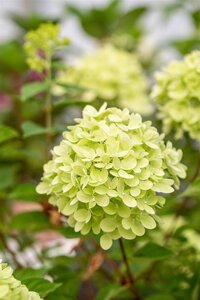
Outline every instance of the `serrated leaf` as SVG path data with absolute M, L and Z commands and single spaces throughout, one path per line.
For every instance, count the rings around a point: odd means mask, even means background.
M 33 136 L 44 134 L 47 132 L 47 129 L 31 121 L 27 121 L 23 123 L 22 126 L 23 133 L 23 137 L 26 138 Z
M 31 82 L 33 83 L 28 83 L 23 86 L 21 90 L 21 101 L 26 101 L 31 98 L 42 92 L 44 92 L 48 90 L 49 86 L 47 83 L 48 82 Z
M 10 140 L 19 136 L 19 133 L 14 129 L 8 126 L 4 125 L 0 125 L 0 143 Z
M 30 183 L 23 183 L 25 184 L 18 185 L 9 195 L 9 199 L 19 200 L 32 201 L 37 201 L 39 198 L 38 194 L 36 192 L 35 187 L 36 189 L 35 185 L 34 185 Z
M 150 243 L 145 244 L 143 247 L 136 251 L 135 256 L 140 257 L 150 258 L 160 260 L 160 259 L 164 259 L 173 255 L 173 252 L 165 247 L 159 245 L 154 243 L 148 242 Z

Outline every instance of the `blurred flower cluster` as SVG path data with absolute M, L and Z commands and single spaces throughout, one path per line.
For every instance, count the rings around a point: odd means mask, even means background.
M 50 66 L 50 61 L 54 52 L 60 49 L 69 44 L 69 40 L 65 37 L 59 37 L 60 30 L 60 26 L 50 23 L 46 23 L 39 26 L 37 30 L 30 31 L 26 34 L 25 39 L 25 43 L 24 47 L 27 57 L 27 62 L 30 68 L 31 69 L 38 72 L 42 72 L 44 70 L 49 70 Z
M 65 83 L 76 83 L 86 88 L 85 97 L 91 100 L 98 98 L 102 99 L 104 101 L 109 101 L 113 100 L 115 104 L 123 108 L 126 107 L 134 112 L 138 112 L 143 115 L 148 115 L 152 113 L 152 106 L 147 96 L 148 82 L 143 72 L 139 61 L 135 55 L 116 48 L 111 45 L 106 45 L 93 54 L 84 56 L 76 65 L 70 68 L 59 76 L 58 82 Z
M 155 76 L 156 80 L 156 84 L 153 89 L 152 96 L 158 106 L 159 112 L 159 118 L 161 118 L 163 122 L 163 128 L 166 133 L 169 133 L 174 128 L 177 138 L 181 138 L 184 132 L 188 133 L 190 137 L 195 139 L 200 140 L 200 51 L 194 51 L 190 54 L 186 55 L 184 59 L 180 61 L 175 61 L 169 64 L 162 72 L 158 72 Z

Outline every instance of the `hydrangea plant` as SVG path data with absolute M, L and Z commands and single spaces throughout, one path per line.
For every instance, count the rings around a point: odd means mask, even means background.
M 68 217 L 68 223 L 75 231 L 85 235 L 92 231 L 96 235 L 100 235 L 100 243 L 103 249 L 110 249 L 112 241 L 121 237 L 128 239 L 133 239 L 137 236 L 143 236 L 146 230 L 155 228 L 158 220 L 156 209 L 164 204 L 165 200 L 159 193 L 172 193 L 179 185 L 179 178 L 184 178 L 186 174 L 186 168 L 180 161 L 182 157 L 182 152 L 173 148 L 171 142 L 163 143 L 164 134 L 160 135 L 152 125 L 150 121 L 143 122 L 139 114 L 130 113 L 128 109 L 106 108 L 105 103 L 98 112 L 93 106 L 86 106 L 83 112 L 83 118 L 76 119 L 77 124 L 69 127 L 69 131 L 63 132 L 63 139 L 59 145 L 54 147 L 52 153 L 53 157 L 44 167 L 44 174 L 41 182 L 37 187 L 37 193 L 50 195 L 49 202 L 57 206 L 60 212 Z
M 25 285 L 21 284 L 21 282 L 14 278 L 13 273 L 13 271 L 11 267 L 4 263 L 0 263 L 0 300 L 42 300 L 38 294 L 34 292 L 29 291 Z
M 152 92 L 152 96 L 158 106 L 159 112 L 159 116 L 163 122 L 163 128 L 166 133 L 169 133 L 171 129 L 175 130 L 177 138 L 181 138 L 184 132 L 188 133 L 190 137 L 195 139 L 200 140 L 200 71 L 199 67 L 200 61 L 200 51 L 195 51 L 185 56 L 186 57 L 181 61 L 175 61 L 169 64 L 162 72 L 158 72 L 155 76 L 156 82 Z
M 60 26 L 50 23 L 45 23 L 41 25 L 37 30 L 30 31 L 26 34 L 25 39 L 25 43 L 24 47 L 27 57 L 27 62 L 31 69 L 36 71 L 41 72 L 50 68 L 50 61 L 53 54 L 58 50 L 69 44 L 69 40 L 65 37 L 59 37 L 60 30 Z
M 136 56 L 125 51 L 116 48 L 110 45 L 106 45 L 93 54 L 84 56 L 77 64 L 60 75 L 57 82 L 66 83 L 76 83 L 88 89 L 85 93 L 85 98 L 89 100 L 99 98 L 105 101 L 115 100 L 119 106 L 123 108 L 126 107 L 133 111 L 146 115 L 150 114 L 152 111 L 152 107 L 147 95 L 147 88 L 148 84 L 139 62 Z

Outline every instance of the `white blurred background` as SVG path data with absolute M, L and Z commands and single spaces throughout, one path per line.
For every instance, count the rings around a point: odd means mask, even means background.
M 109 0 L 41 0 L 0 0 L 0 42 L 6 41 L 12 38 L 17 34 L 19 30 L 14 23 L 10 20 L 9 15 L 15 13 L 24 15 L 29 14 L 32 12 L 38 12 L 47 17 L 58 17 L 62 19 L 61 23 L 63 31 L 66 35 L 70 37 L 74 45 L 79 47 L 84 52 L 90 52 L 97 46 L 95 40 L 84 33 L 77 18 L 73 16 L 66 17 L 66 14 L 63 9 L 64 5 L 69 3 L 84 8 L 102 6 L 109 2 Z M 193 32 L 193 25 L 186 11 L 182 9 L 177 10 L 176 14 L 166 20 L 162 20 L 164 19 L 161 12 L 160 7 L 166 4 L 173 4 L 176 0 L 162 0 L 158 1 L 152 0 L 124 0 L 122 1 L 125 11 L 132 7 L 136 7 L 143 4 L 148 4 L 151 8 L 145 20 L 148 35 L 147 39 L 151 46 L 156 47 L 164 41 L 187 37 Z M 168 49 L 166 53 L 163 51 L 163 59 L 167 61 L 172 58 L 175 54 Z

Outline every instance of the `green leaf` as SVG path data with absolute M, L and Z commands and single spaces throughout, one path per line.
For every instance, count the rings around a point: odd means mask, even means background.
M 89 104 L 93 101 L 89 101 L 86 99 L 81 99 L 69 98 L 65 98 L 63 99 L 59 99 L 61 100 L 57 101 L 53 104 L 53 108 L 56 109 L 64 107 L 71 105 L 75 105 L 84 106 L 87 104 Z
M 35 30 L 38 28 L 41 23 L 49 22 L 54 23 L 56 24 L 58 21 L 58 19 L 54 19 L 56 18 L 50 20 L 48 16 L 48 18 L 34 12 L 31 13 L 31 14 L 24 16 L 17 14 L 14 13 L 10 14 L 10 16 L 12 20 L 16 25 L 20 27 L 24 30 L 26 31 Z
M 117 296 L 122 296 L 127 289 L 127 287 L 125 286 L 122 287 L 116 284 L 106 284 L 108 285 L 104 285 L 99 291 L 95 299 L 98 300 L 107 300 L 116 299 Z
M 25 184 L 18 185 L 9 195 L 9 199 L 30 201 L 36 201 L 39 199 L 39 195 L 36 192 L 35 187 L 36 189 L 35 185 L 34 185 L 30 183 L 23 183 Z
M 22 47 L 20 41 L 8 41 L 10 42 L 2 43 L 1 42 L 0 49 L 0 58 L 1 72 L 4 76 L 5 79 L 5 74 L 14 72 L 12 73 L 20 72 L 24 71 L 26 67 L 24 54 L 22 50 Z
M 148 242 L 150 243 L 145 244 L 143 247 L 136 251 L 135 256 L 149 258 L 160 260 L 160 259 L 164 259 L 173 255 L 173 252 L 165 247 L 159 245 L 154 243 Z
M 42 92 L 44 92 L 48 90 L 49 86 L 50 85 L 46 83 L 48 82 L 31 82 L 33 83 L 28 83 L 23 86 L 21 90 L 21 101 L 26 101 L 36 95 Z
M 199 36 L 197 35 L 191 35 L 190 37 L 173 41 L 171 43 L 172 46 L 176 48 L 179 52 L 184 55 L 192 51 L 192 50 L 196 50 L 200 48 L 199 45 Z
M 116 25 L 118 21 L 121 16 L 120 12 L 121 10 L 121 1 L 119 0 L 110 0 L 106 6 L 99 8 L 93 8 L 89 10 L 85 11 L 82 10 L 72 5 L 67 4 L 67 11 L 75 15 L 79 18 L 81 24 L 84 30 L 90 35 L 100 39 L 104 38 L 108 36 L 115 31 Z
M 10 165 L 11 164 L 7 165 L 0 165 L 0 191 L 1 191 L 12 186 L 15 182 L 17 170 L 18 170 L 19 166 L 15 164 L 14 165 Z
M 86 91 L 89 89 L 85 87 L 83 87 L 83 86 L 71 83 L 66 83 L 58 82 L 56 83 L 59 87 L 60 86 L 66 89 L 67 90 L 76 90 L 80 92 L 81 91 Z
M 31 137 L 32 136 L 45 134 L 47 131 L 47 129 L 31 121 L 27 121 L 22 124 L 23 136 L 25 138 Z
M 64 235 L 64 236 L 69 239 L 73 238 L 71 239 L 76 238 L 80 238 L 80 236 L 81 236 L 79 232 L 75 232 L 74 229 L 68 226 L 69 227 L 61 228 L 60 233 Z
M 162 300 L 160 299 L 165 300 L 175 300 L 175 299 L 171 294 L 169 295 L 163 295 L 163 293 L 159 293 L 159 294 L 152 295 L 144 299 L 147 300 Z
M 24 284 L 32 291 L 39 293 L 42 298 L 47 296 L 49 294 L 54 291 L 59 287 L 61 286 L 61 283 L 53 283 L 48 281 L 43 278 L 46 272 L 45 268 L 34 269 L 32 268 L 27 268 L 25 269 L 20 269 L 15 271 L 14 274 L 15 278 L 19 280 Z
M 14 274 L 15 278 L 19 280 L 23 283 L 24 283 L 24 280 L 35 278 L 41 278 L 45 275 L 46 271 L 44 268 L 35 269 L 31 268 L 27 268 L 23 269 L 19 269 L 14 272 Z
M 79 299 L 78 296 L 78 295 L 80 288 L 81 282 L 81 278 L 80 274 L 79 274 L 76 269 L 75 277 L 74 275 L 72 275 L 72 271 L 66 274 L 71 276 L 66 276 L 66 278 L 61 281 L 67 284 L 64 284 L 55 291 L 48 296 L 48 300 L 53 300 L 57 299 L 62 300 L 70 300 Z M 61 272 L 63 271 L 62 269 Z
M 47 216 L 43 213 L 39 211 L 32 211 L 28 212 L 25 212 L 15 215 L 12 219 L 11 225 L 14 229 L 28 231 L 36 231 L 40 230 L 51 229 L 51 225 Z
M 192 196 L 197 197 L 199 196 L 200 198 L 200 177 L 199 177 L 195 179 L 186 189 L 179 197 Z
M 135 25 L 140 19 L 147 11 L 147 7 L 145 6 L 140 6 L 142 7 L 138 7 L 131 10 L 126 13 L 119 19 L 118 28 L 120 31 L 123 27 L 124 30 L 129 30 L 130 32 L 130 29 L 135 27 Z
M 0 125 L 0 143 L 10 140 L 19 136 L 19 133 L 14 129 L 8 126 L 4 125 Z
M 13 141 L 1 144 L 0 145 L 0 161 L 5 161 L 3 162 L 12 161 L 18 161 L 24 158 L 24 149 L 21 148 L 22 144 L 23 143 L 19 140 L 13 140 Z
M 54 291 L 62 285 L 61 283 L 57 283 L 49 282 L 48 280 L 41 278 L 29 278 L 25 280 L 22 282 L 26 285 L 29 290 L 37 292 L 43 298 L 47 296 L 49 294 Z

